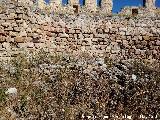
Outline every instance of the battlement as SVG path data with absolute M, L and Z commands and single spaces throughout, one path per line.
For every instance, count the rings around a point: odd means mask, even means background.
M 71 14 L 84 12 L 93 13 L 101 13 L 99 12 L 106 14 L 111 14 L 112 12 L 112 7 L 113 5 L 112 0 L 101 0 L 101 1 L 98 5 L 96 0 L 85 0 L 83 1 L 83 5 L 80 5 L 79 0 L 68 0 L 66 5 L 64 5 L 62 4 L 62 0 L 50 0 L 49 4 L 46 4 L 44 0 L 38 0 L 38 7 L 41 9 L 45 9 L 46 7 L 49 8 L 50 11 L 53 12 L 59 13 L 63 11 L 63 13 L 73 13 Z
M 154 9 L 155 7 L 155 1 L 157 0 L 144 0 L 145 4 L 145 8 L 146 7 L 150 9 Z
M 83 5 L 80 5 L 80 4 L 79 0 L 68 0 L 66 5 L 63 5 L 62 0 L 50 0 L 49 3 L 50 4 L 46 4 L 44 0 L 37 0 L 38 4 L 38 6 L 40 9 L 44 9 L 47 8 L 51 11 L 49 12 L 60 13 L 68 13 L 72 14 L 77 13 L 95 13 L 110 14 L 112 13 L 113 1 L 114 0 L 102 0 L 98 3 L 97 4 L 97 0 L 83 0 Z M 155 0 L 143 0 L 143 8 L 147 9 L 148 10 L 152 10 L 156 8 L 155 5 Z

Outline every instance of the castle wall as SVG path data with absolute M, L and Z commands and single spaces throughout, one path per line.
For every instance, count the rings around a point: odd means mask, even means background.
M 0 12 L 0 56 L 1 58 L 13 56 L 24 50 L 35 50 L 43 48 L 49 48 L 50 51 L 83 51 L 88 52 L 100 55 L 100 54 L 107 53 L 111 57 L 120 59 L 145 58 L 156 59 L 160 59 L 160 17 L 156 16 L 151 18 L 150 17 L 138 18 L 130 18 L 115 16 L 116 17 L 94 16 L 90 16 L 86 14 L 72 15 L 59 15 L 51 17 L 45 17 L 42 15 L 32 12 L 30 7 L 19 3 L 8 0 L 8 1 L 2 4 L 4 8 Z

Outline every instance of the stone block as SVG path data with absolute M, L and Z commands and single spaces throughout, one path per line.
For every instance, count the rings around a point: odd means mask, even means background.
M 3 49 L 2 44 L 1 42 L 0 45 L 0 51 Z
M 34 43 L 32 42 L 28 42 L 26 43 L 27 47 L 28 48 L 34 48 Z
M 5 22 L 1 24 L 3 27 L 9 27 L 10 25 L 10 23 L 9 22 Z
M 22 24 L 23 23 L 23 19 L 19 19 L 21 20 L 16 20 L 17 25 L 18 24 Z
M 8 20 L 8 18 L 6 14 L 0 14 L 0 18 L 3 20 Z
M 14 38 L 9 37 L 5 40 L 7 40 L 7 42 L 14 42 Z
M 33 34 L 35 33 L 29 33 L 31 32 L 27 33 L 27 37 L 29 37 L 33 38 Z
M 77 45 L 82 45 L 82 40 L 77 40 Z
M 152 54 L 155 55 L 159 53 L 155 50 L 152 50 Z
M 68 33 L 74 33 L 76 32 L 72 29 L 67 30 L 70 32 Z
M 31 36 L 35 39 L 39 38 L 39 34 L 37 33 L 33 33 L 32 35 L 34 36 Z
M 129 44 L 127 40 L 122 40 L 124 46 L 127 46 Z
M 141 53 L 140 49 L 135 49 L 135 55 L 140 55 Z
M 48 31 L 47 30 L 46 34 L 48 37 L 52 37 L 52 33 Z
M 56 37 L 55 40 L 57 42 L 61 42 L 61 38 L 60 37 Z
M 22 25 L 23 27 L 23 28 L 27 29 L 28 27 L 28 25 L 24 20 Z
M 138 36 L 138 40 L 141 40 L 139 41 L 143 40 L 143 37 L 142 36 Z
M 158 23 L 157 26 L 157 28 L 160 28 L 160 23 Z
M 144 46 L 148 45 L 147 44 L 147 41 L 141 41 L 141 45 Z
M 19 34 L 20 37 L 26 37 L 27 35 L 26 31 L 21 31 Z
M 81 32 L 81 30 L 79 29 L 75 29 L 75 33 L 76 33 L 80 34 Z
M 104 30 L 103 32 L 103 29 L 99 28 L 95 30 L 97 31 L 96 32 L 99 34 L 103 34 Z
M 84 38 L 90 38 L 90 34 L 83 34 Z
M 58 32 L 57 28 L 53 27 L 49 27 L 51 28 L 46 31 L 48 31 L 52 33 L 57 33 Z M 46 29 L 43 28 L 42 30 L 46 30 Z
M 50 30 L 49 29 L 49 27 L 47 26 L 43 26 L 43 30 L 46 31 Z
M 13 30 L 15 32 L 20 32 L 21 30 L 21 28 L 19 27 L 14 27 Z
M 6 41 L 6 38 L 5 37 L 0 35 L 0 43 L 2 43 Z
M 118 39 L 116 39 L 115 42 L 120 43 L 122 43 L 122 40 Z M 107 39 L 106 38 L 106 40 L 107 40 Z
M 156 43 L 154 43 L 158 46 L 160 46 L 160 40 L 156 40 Z
M 74 34 L 74 38 L 77 39 L 78 39 L 78 34 Z
M 101 38 L 101 34 L 94 34 L 94 36 L 92 37 L 97 38 Z
M 35 48 L 40 49 L 45 47 L 45 43 L 35 43 Z
M 57 31 L 58 33 L 62 33 L 66 31 L 65 30 L 64 28 L 58 28 Z
M 14 41 L 18 43 L 22 43 L 26 42 L 26 38 L 24 37 L 18 37 L 20 36 L 16 37 L 15 36 Z
M 124 32 L 128 30 L 127 28 L 121 27 L 120 26 L 119 31 L 124 31 Z
M 42 30 L 41 29 L 37 29 L 36 32 L 36 33 L 41 34 L 42 34 Z
M 26 30 L 26 32 L 31 33 L 32 31 L 32 30 L 29 26 Z
M 98 38 L 92 38 L 92 42 L 98 42 Z
M 24 14 L 23 15 L 23 20 L 27 20 L 28 19 L 28 15 Z
M 74 38 L 74 34 L 69 34 L 69 38 Z
M 4 29 L 6 31 L 13 31 L 13 28 L 10 26 Z
M 104 31 L 104 33 L 109 33 L 110 29 L 109 28 L 105 28 Z
M 9 19 L 12 19 L 17 18 L 17 13 L 16 15 L 13 11 L 13 13 L 10 13 L 8 16 Z
M 59 37 L 64 38 L 68 38 L 70 36 L 68 34 L 64 33 L 60 33 Z
M 101 34 L 100 37 L 104 39 L 106 38 L 106 35 L 105 34 Z
M 125 36 L 126 34 L 126 32 L 122 31 L 120 32 L 119 33 L 119 34 Z
M 1 26 L 4 22 L 5 24 L 5 20 L 1 19 L 0 20 L 0 24 Z
M 2 47 L 6 49 L 6 50 L 10 50 L 11 48 L 10 43 L 6 42 L 4 42 L 3 44 L 2 42 Z
M 18 24 L 15 22 L 14 22 L 10 24 L 12 25 L 10 26 L 14 27 L 18 27 Z
M 17 7 L 15 12 L 17 13 L 15 14 L 23 14 L 23 10 L 22 10 L 18 7 Z
M 6 22 L 10 23 L 10 27 L 12 23 L 15 23 L 15 20 L 13 19 L 7 19 Z
M 130 53 L 135 53 L 135 49 L 131 48 L 127 51 Z
M 18 43 L 19 48 L 27 48 L 27 43 Z
M 67 38 L 61 38 L 62 43 L 63 42 L 67 42 Z
M 76 42 L 77 41 L 76 39 L 72 38 L 68 38 L 67 41 L 68 42 Z M 78 40 L 79 41 L 80 41 L 82 40 Z

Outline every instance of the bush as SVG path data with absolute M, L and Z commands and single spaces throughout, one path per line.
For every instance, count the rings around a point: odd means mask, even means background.
M 1 70 L 3 82 L 3 88 L 8 88 L 8 86 L 16 87 L 19 92 L 16 99 L 11 106 L 2 102 L 3 108 L 10 107 L 18 119 L 22 118 L 27 119 L 54 119 L 58 120 L 62 119 L 71 120 L 81 120 L 83 116 L 95 116 L 100 119 L 107 115 L 110 119 L 117 115 L 121 118 L 126 115 L 131 115 L 133 119 L 139 119 L 140 115 L 144 115 L 148 119 L 159 119 L 160 115 L 160 68 L 159 62 L 149 62 L 145 60 L 119 61 L 115 61 L 107 57 L 101 58 L 84 53 L 75 56 L 70 53 L 50 53 L 42 50 L 38 52 L 30 52 L 23 54 L 21 54 L 6 64 L 2 64 Z M 0 90 L 0 101 L 5 100 L 9 101 L 13 99 L 5 95 L 4 90 Z M 3 66 L 11 66 L 8 68 Z M 14 68 L 14 72 L 10 69 Z

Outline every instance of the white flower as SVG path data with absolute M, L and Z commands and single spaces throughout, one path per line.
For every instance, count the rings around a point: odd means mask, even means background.
M 129 119 L 133 118 L 131 116 L 127 116 L 128 120 Z
M 106 117 L 108 120 L 109 117 L 108 116 L 104 116 L 104 120 Z
M 132 73 L 132 78 L 135 82 L 137 80 L 137 76 L 133 74 Z
M 17 89 L 15 88 L 8 88 L 8 90 L 4 93 L 7 94 L 17 94 Z

